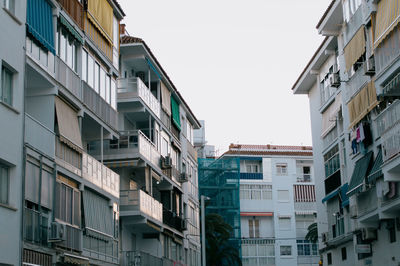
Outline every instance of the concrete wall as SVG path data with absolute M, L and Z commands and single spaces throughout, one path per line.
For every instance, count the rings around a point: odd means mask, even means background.
M 19 265 L 21 260 L 20 247 L 22 236 L 21 218 L 22 216 L 22 172 L 23 138 L 23 119 L 24 110 L 23 106 L 24 88 L 25 25 L 26 7 L 26 1 L 15 1 L 15 16 L 11 16 L 2 8 L 0 8 L 0 40 L 1 44 L 0 55 L 0 64 L 10 67 L 15 72 L 13 76 L 13 83 L 12 106 L 11 108 L 0 102 L 0 121 L 2 121 L 2 126 L 0 132 L 0 161 L 10 167 L 9 176 L 9 197 L 7 205 L 0 205 L 0 264 L 6 264 Z M 3 7 L 3 1 L 0 6 Z

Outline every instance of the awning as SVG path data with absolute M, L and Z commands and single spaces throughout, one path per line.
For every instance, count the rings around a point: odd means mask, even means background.
M 109 205 L 108 200 L 87 189 L 83 190 L 83 205 L 84 215 L 85 227 L 102 233 L 105 235 L 113 236 L 113 229 L 112 220 L 113 218 L 112 209 Z
M 339 194 L 340 191 L 340 187 L 336 189 L 327 195 L 322 199 L 322 203 L 323 203 L 335 197 Z
M 348 72 L 351 68 L 363 54 L 365 51 L 366 45 L 365 41 L 364 26 L 362 25 L 361 27 L 346 46 L 344 49 L 344 53 L 346 65 L 346 71 Z
M 368 182 L 372 182 L 384 175 L 383 174 L 381 169 L 382 163 L 383 165 L 382 151 L 380 148 L 368 176 Z
M 64 254 L 63 261 L 65 263 L 73 264 L 78 265 L 89 266 L 89 260 L 88 258 L 75 255 L 69 254 Z
M 64 16 L 60 15 L 59 20 L 61 24 L 65 27 L 74 38 L 82 44 L 84 43 L 82 36 L 78 33 L 75 29 L 68 21 Z
M 357 94 L 348 104 L 350 124 L 349 128 L 353 127 L 363 119 L 378 103 L 374 81 L 371 81 L 357 93 Z
M 316 201 L 315 192 L 315 186 L 313 185 L 294 185 L 294 196 L 295 202 L 314 202 Z
M 240 216 L 255 216 L 268 217 L 273 216 L 273 212 L 242 212 L 241 211 Z
M 78 118 L 77 114 L 70 106 L 60 99 L 61 98 L 56 97 L 55 100 L 56 112 L 59 132 L 60 134 L 60 140 L 68 145 L 74 149 L 80 152 L 83 150 L 82 146 L 81 135 L 79 127 Z
M 345 184 L 341 186 L 340 192 L 340 196 L 342 201 L 341 206 L 342 204 L 342 207 L 348 206 L 349 204 L 349 199 L 347 195 L 348 189 L 348 183 L 345 183 Z
M 158 72 L 154 66 L 151 62 L 149 58 L 146 57 L 146 61 L 149 66 L 155 73 L 160 80 L 161 80 L 161 76 Z
M 376 48 L 396 26 L 400 19 L 400 0 L 380 0 L 377 6 L 376 19 L 375 27 L 374 42 L 374 48 Z
M 112 38 L 113 34 L 112 35 L 113 25 L 113 7 L 109 4 L 107 0 L 88 0 L 88 9 L 87 16 L 91 21 L 98 29 L 107 40 L 112 44 L 113 42 Z
M 179 109 L 179 105 L 173 96 L 171 96 L 171 105 L 172 117 L 172 121 L 179 130 L 181 130 L 180 113 Z
M 171 115 L 171 93 L 163 82 L 161 80 L 161 98 L 162 108 L 170 117 Z
M 304 210 L 302 211 L 295 211 L 295 214 L 298 215 L 313 215 L 318 212 L 315 210 Z
M 321 138 L 323 138 L 336 126 L 337 116 L 341 108 L 341 104 L 342 102 L 341 97 L 341 93 L 339 93 L 336 97 L 334 102 L 328 107 L 322 115 L 322 131 Z
M 364 179 L 367 177 L 368 170 L 370 169 L 370 163 L 373 155 L 372 151 L 370 151 L 363 157 L 357 161 L 354 167 L 354 170 L 350 181 L 348 190 L 347 195 L 349 197 L 360 191 L 362 188 Z
M 26 19 L 27 31 L 48 50 L 54 54 L 55 54 L 54 42 L 53 19 L 52 12 L 52 8 L 48 1 L 44 0 L 27 0 L 27 15 Z

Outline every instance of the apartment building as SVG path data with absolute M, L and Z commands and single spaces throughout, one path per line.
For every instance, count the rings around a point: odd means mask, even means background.
M 19 189 L 22 191 L 20 208 L 22 213 L 22 234 L 21 258 L 15 257 L 14 265 L 65 265 L 75 264 L 86 265 L 115 265 L 119 263 L 119 228 L 118 224 L 120 176 L 108 167 L 88 154 L 88 143 L 94 139 L 118 136 L 116 94 L 116 80 L 119 74 L 118 60 L 119 48 L 119 22 L 125 15 L 116 1 L 38 0 L 10 1 L 15 4 L 16 18 L 23 20 L 26 13 L 26 35 L 20 37 L 25 49 L 23 65 L 25 81 L 24 90 L 24 107 L 19 107 L 24 120 L 23 160 L 20 165 L 23 171 Z M 20 57 L 21 51 L 6 51 L 15 58 Z M 19 234 L 15 234 L 6 241 L 13 241 Z M 15 226 L 19 223 L 8 220 Z M 13 131 L 14 136 L 20 133 Z
M 128 35 L 123 24 L 121 29 L 120 60 L 120 77 L 117 82 L 118 132 L 119 138 L 113 137 L 94 140 L 89 143 L 90 154 L 102 161 L 120 175 L 120 235 L 121 265 L 200 265 L 199 210 L 197 179 L 197 154 L 193 146 L 193 129 L 200 128 L 200 124 L 148 46 L 142 39 Z
M 324 265 L 397 265 L 400 260 L 398 249 L 398 242 L 400 226 L 398 208 L 400 203 L 398 187 L 399 152 L 400 148 L 398 125 L 399 117 L 398 108 L 398 74 L 400 62 L 398 58 L 400 51 L 398 46 L 399 38 L 398 18 L 400 14 L 399 1 L 374 1 L 346 0 L 344 1 L 332 1 L 317 26 L 318 33 L 326 37 L 292 87 L 293 93 L 308 95 L 310 106 L 317 198 L 319 242 Z
M 318 245 L 310 243 L 305 237 L 309 225 L 316 221 L 316 212 L 313 163 L 312 156 L 313 152 L 310 146 L 256 145 L 231 144 L 228 151 L 222 157 L 239 159 L 240 169 L 240 184 L 239 188 L 240 210 L 241 252 L 243 265 L 318 265 L 319 258 L 318 251 Z
M 23 160 L 23 151 L 24 91 L 25 51 L 24 53 L 25 23 L 25 2 L 8 0 L 0 2 L 0 29 L 1 33 L 0 66 L 1 70 L 0 81 L 0 120 L 2 123 L 0 133 L 0 244 L 1 249 L 0 256 L 0 264 L 5 265 L 15 265 L 20 261 L 21 255 L 21 217 L 23 209 L 21 186 L 22 188 Z

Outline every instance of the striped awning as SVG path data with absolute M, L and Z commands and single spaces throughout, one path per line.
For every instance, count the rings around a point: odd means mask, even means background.
M 376 19 L 375 27 L 374 42 L 374 48 L 378 47 L 381 42 L 389 35 L 392 30 L 396 27 L 400 20 L 400 0 L 380 0 L 377 6 Z
M 313 185 L 294 185 L 294 198 L 295 202 L 314 202 L 316 201 L 315 192 L 315 186 Z
M 372 182 L 384 175 L 383 174 L 381 168 L 381 167 L 383 163 L 382 153 L 382 149 L 379 149 L 379 151 L 372 167 L 368 175 L 368 182 Z
M 263 217 L 273 216 L 273 212 L 242 212 L 241 211 L 240 216 L 265 216 Z
M 59 19 L 60 23 L 64 26 L 75 39 L 82 44 L 84 43 L 82 36 L 78 33 L 75 29 L 68 21 L 63 15 L 60 15 Z
M 363 54 L 365 52 L 366 46 L 365 39 L 364 26 L 362 25 L 361 27 L 346 46 L 344 49 L 344 53 L 346 65 L 346 71 L 348 72 L 351 68 Z
M 347 195 L 348 189 L 348 183 L 345 183 L 345 184 L 341 186 L 340 191 L 340 196 L 342 201 L 341 206 L 342 204 L 342 207 L 348 206 L 349 204 L 349 199 Z
M 321 138 L 323 138 L 336 126 L 337 116 L 341 108 L 342 99 L 341 94 L 340 92 L 335 98 L 335 101 L 326 109 L 322 115 L 322 131 Z
M 322 203 L 323 203 L 337 196 L 338 195 L 340 191 L 340 187 L 331 192 L 322 199 Z

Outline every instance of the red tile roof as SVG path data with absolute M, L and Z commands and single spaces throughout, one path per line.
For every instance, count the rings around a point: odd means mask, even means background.
M 295 156 L 313 156 L 312 146 L 299 146 L 277 145 L 269 145 L 271 144 L 263 145 L 259 145 L 237 144 L 231 144 L 228 151 L 223 154 L 226 155 L 254 155 L 258 156 L 269 155 Z
M 175 90 L 180 99 L 181 99 L 199 126 L 201 122 L 199 122 L 194 114 L 177 89 L 169 77 L 166 72 L 156 58 L 149 47 L 148 47 L 146 43 L 143 39 L 136 37 L 126 35 L 121 37 L 120 43 L 122 44 L 139 43 L 143 44 L 146 49 L 154 60 L 159 68 L 160 68 L 164 75 Z

